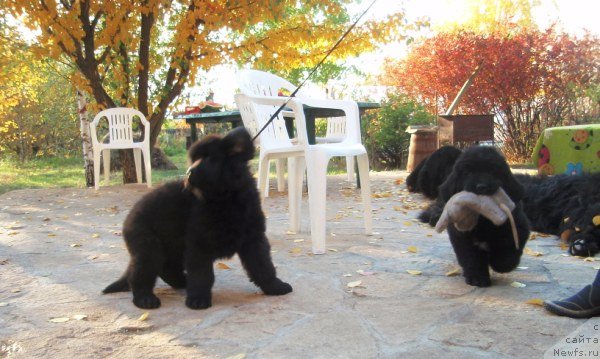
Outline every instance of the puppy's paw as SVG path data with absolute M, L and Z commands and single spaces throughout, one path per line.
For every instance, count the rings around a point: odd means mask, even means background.
M 206 309 L 212 306 L 211 296 L 188 296 L 186 299 L 186 305 L 188 308 L 197 310 L 198 309 Z
M 142 295 L 144 296 L 137 295 L 139 296 L 134 296 L 133 303 L 138 307 L 144 309 L 155 309 L 159 307 L 160 307 L 161 303 L 159 298 L 155 295 L 151 293 L 152 294 Z
M 466 274 L 464 275 L 466 284 L 473 286 L 482 287 L 489 287 L 491 284 L 491 280 L 489 276 L 482 275 L 478 274 Z
M 290 284 L 284 282 L 277 278 L 275 278 L 272 282 L 267 285 L 265 285 L 261 286 L 261 288 L 266 295 L 283 295 L 292 292 L 292 288 Z

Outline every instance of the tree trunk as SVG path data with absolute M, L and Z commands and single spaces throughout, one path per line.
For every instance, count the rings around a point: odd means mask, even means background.
M 127 184 L 128 183 L 136 183 L 137 181 L 135 163 L 133 155 L 133 150 L 128 149 L 126 150 L 120 150 L 119 155 L 121 159 L 123 175 L 123 183 Z M 141 167 L 143 169 L 143 163 Z
M 90 123 L 87 118 L 87 102 L 83 93 L 79 90 L 77 90 L 77 101 L 80 124 L 80 131 L 82 139 L 84 167 L 86 182 L 86 187 L 94 187 L 93 152 L 89 127 Z

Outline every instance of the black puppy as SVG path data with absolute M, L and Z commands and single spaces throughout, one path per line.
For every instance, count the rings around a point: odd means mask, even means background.
M 600 192 L 600 173 L 595 174 L 571 175 L 562 174 L 551 176 L 533 176 L 521 175 L 516 178 L 524 185 L 526 190 L 523 200 L 525 212 L 531 223 L 533 230 L 550 234 L 559 235 L 569 243 L 569 252 L 574 255 L 585 256 L 592 256 L 600 251 Z
M 509 221 L 499 226 L 495 226 L 492 222 L 483 216 L 479 216 L 477 224 L 471 231 L 463 232 L 459 231 L 452 225 L 448 226 L 448 234 L 459 263 L 463 269 L 463 273 L 466 283 L 470 285 L 484 287 L 491 285 L 489 267 L 498 272 L 502 273 L 509 272 L 518 266 L 525 245 L 530 233 L 528 221 L 523 211 L 521 200 L 523 196 L 523 186 L 516 180 L 504 158 L 494 147 L 478 146 L 465 150 L 454 165 L 453 169 L 449 176 L 439 189 L 440 194 L 437 201 L 420 215 L 420 219 L 433 225 L 437 222 L 445 204 L 454 194 L 463 191 L 467 191 L 480 195 L 492 195 L 501 187 L 516 205 L 512 213 L 516 226 L 519 242 L 519 249 L 516 249 Z
M 282 295 L 292 291 L 292 287 L 276 277 L 276 272 L 270 256 L 270 246 L 265 234 L 266 226 L 256 185 L 248 167 L 248 162 L 254 156 L 254 147 L 247 131 L 242 128 L 231 131 L 226 137 L 211 136 L 194 144 L 189 151 L 189 157 L 192 163 L 186 180 L 168 183 L 144 196 L 132 209 L 124 222 L 123 235 L 131 258 L 127 269 L 121 278 L 104 289 L 104 293 L 132 290 L 134 305 L 148 309 L 160 307 L 160 300 L 152 291 L 158 276 L 174 288 L 187 288 L 186 306 L 193 309 L 203 309 L 211 306 L 211 291 L 214 281 L 213 262 L 220 258 L 228 258 L 237 253 L 250 279 L 268 295 Z
M 411 173 L 406 180 L 407 187 L 409 191 L 423 194 L 427 197 L 433 199 L 438 198 L 438 188 L 446 179 L 451 172 L 454 164 L 462 152 L 460 149 L 452 146 L 443 146 L 421 161 L 415 169 Z

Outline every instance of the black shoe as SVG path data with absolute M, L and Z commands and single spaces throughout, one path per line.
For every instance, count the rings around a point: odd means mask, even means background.
M 588 318 L 600 315 L 600 287 L 589 285 L 581 290 L 576 294 L 566 299 L 557 301 L 548 301 L 544 302 L 544 306 L 548 311 L 561 316 L 565 316 L 573 318 Z

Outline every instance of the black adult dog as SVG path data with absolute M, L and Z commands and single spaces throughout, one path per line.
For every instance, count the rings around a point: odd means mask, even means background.
M 438 197 L 438 188 L 446 179 L 451 172 L 454 164 L 462 152 L 460 149 L 452 146 L 443 146 L 421 161 L 406 179 L 406 184 L 409 191 L 423 194 L 430 199 L 434 199 Z
M 123 235 L 131 258 L 127 269 L 121 278 L 104 289 L 104 293 L 132 290 L 134 304 L 141 308 L 152 309 L 160 306 L 160 299 L 152 292 L 158 276 L 174 288 L 186 288 L 187 293 L 186 304 L 190 309 L 203 309 L 212 306 L 211 291 L 214 281 L 213 261 L 220 258 L 228 258 L 237 253 L 250 279 L 267 295 L 282 295 L 292 291 L 292 287 L 276 277 L 276 272 L 270 256 L 270 246 L 265 235 L 266 226 L 256 185 L 248 167 L 248 162 L 254 156 L 254 147 L 247 131 L 242 128 L 231 131 L 226 137 L 211 136 L 194 144 L 189 151 L 189 157 L 192 163 L 186 180 L 168 183 L 144 196 L 132 209 L 124 222 Z
M 516 226 L 520 247 L 516 249 L 509 221 L 497 227 L 485 217 L 480 216 L 476 225 L 471 231 L 460 232 L 451 224 L 447 229 L 451 243 L 463 272 L 467 284 L 475 286 L 484 287 L 491 285 L 489 266 L 496 272 L 504 273 L 513 270 L 519 263 L 524 247 L 529 236 L 529 224 L 524 212 L 522 202 L 524 187 L 516 180 L 504 158 L 495 148 L 486 146 L 476 146 L 465 150 L 455 163 L 452 171 L 444 183 L 440 186 L 438 199 L 430 207 L 420 214 L 419 218 L 423 221 L 435 225 L 446 202 L 455 194 L 462 191 L 468 191 L 480 195 L 493 195 L 501 186 L 515 204 L 515 208 L 512 213 Z
M 600 251 L 600 192 L 600 173 L 595 174 L 573 175 L 562 174 L 542 177 L 536 176 L 518 175 L 517 179 L 525 186 L 525 195 L 523 199 L 525 212 L 531 223 L 533 230 L 545 233 L 561 236 L 569 245 L 569 252 L 574 255 L 585 256 L 593 256 Z

